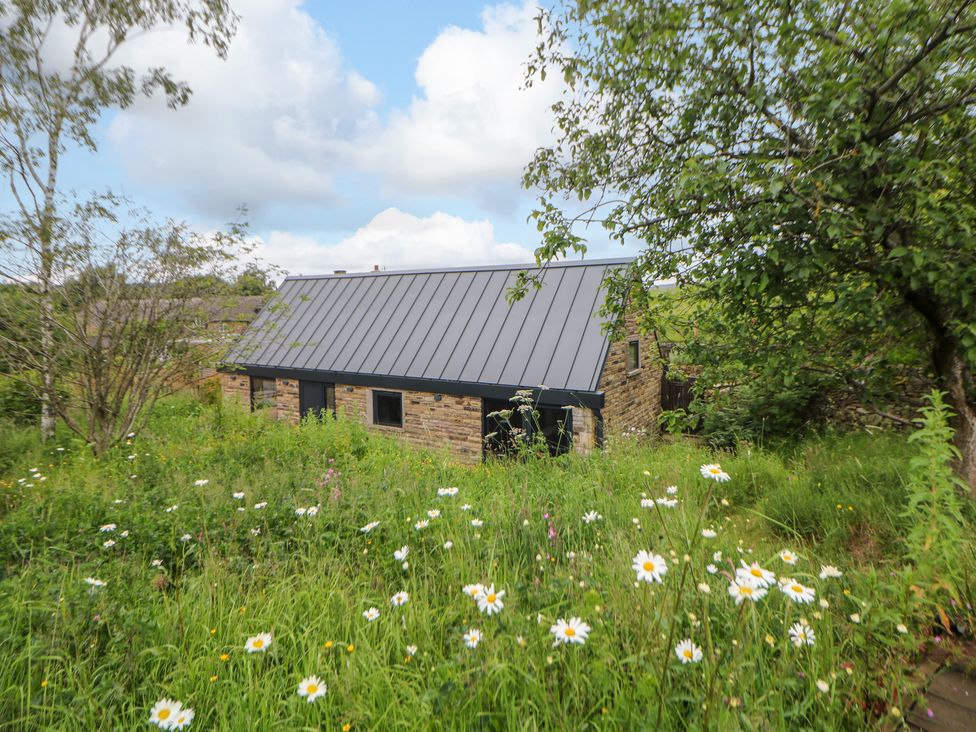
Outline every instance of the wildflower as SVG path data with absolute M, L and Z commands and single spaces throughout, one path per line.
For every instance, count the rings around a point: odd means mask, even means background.
M 407 645 L 406 648 L 407 655 L 411 657 L 416 655 L 418 648 L 416 645 Z
M 103 525 L 98 530 L 103 533 L 111 532 L 115 531 L 117 527 L 115 523 L 110 523 Z
M 710 585 L 704 582 L 697 584 L 697 586 L 699 591 L 705 594 L 710 594 L 711 590 Z
M 730 480 L 730 475 L 723 471 L 719 464 L 706 464 L 701 466 L 700 472 L 703 477 L 707 479 L 712 479 L 718 482 L 726 482 Z
M 721 551 L 717 551 L 713 553 L 713 560 L 714 562 L 718 562 L 722 561 L 722 553 Z
M 854 613 L 849 616 L 851 621 L 856 624 L 859 624 L 861 620 L 859 613 Z
M 199 479 L 194 482 L 194 486 L 197 487 L 201 487 L 205 486 L 209 483 L 209 479 Z
M 446 550 L 450 550 L 453 546 L 453 542 L 449 540 L 445 542 L 444 541 L 443 548 Z
M 103 547 L 106 548 L 110 548 L 112 547 L 117 543 L 113 540 L 110 539 L 103 542 Z
M 268 503 L 268 502 L 265 501 L 254 504 L 254 509 L 259 510 L 261 510 L 267 507 Z
M 233 498 L 239 500 L 243 500 L 245 496 L 245 492 L 234 492 L 232 495 Z
M 438 509 L 427 510 L 427 514 L 430 519 L 435 519 L 441 517 L 441 511 Z
M 473 507 L 469 504 L 464 504 L 460 507 L 462 511 L 468 511 Z
M 825 694 L 829 692 L 830 686 L 828 682 L 819 678 L 816 682 L 816 687 L 820 692 Z
M 417 521 L 414 526 L 415 530 L 421 530 L 428 527 L 429 523 L 429 520 L 426 519 Z
M 736 605 L 740 605 L 743 601 L 747 601 L 755 602 L 761 599 L 766 595 L 767 591 L 764 587 L 753 583 L 745 577 L 737 577 L 737 579 L 731 582 L 728 589 L 729 594 L 735 599 Z
M 678 490 L 677 486 L 672 485 L 665 488 L 667 495 L 676 495 L 678 491 Z
M 482 635 L 480 631 L 472 628 L 467 631 L 463 636 L 464 643 L 468 648 L 472 649 L 476 648 L 482 639 Z
M 475 598 L 481 612 L 490 615 L 500 612 L 504 607 L 501 599 L 505 594 L 505 590 L 500 590 L 496 591 L 493 584 L 483 591 Z
M 191 534 L 187 533 L 185 533 L 180 537 L 180 541 L 184 543 L 190 542 L 193 538 Z
M 800 647 L 804 645 L 814 646 L 816 638 L 814 630 L 804 621 L 802 621 L 793 624 L 788 631 L 791 641 L 795 647 Z
M 908 629 L 906 625 L 899 623 L 896 627 L 897 632 L 904 634 L 908 633 Z
M 715 574 L 718 572 L 718 568 L 713 564 L 709 563 L 711 564 L 706 565 L 706 571 L 710 574 Z
M 780 586 L 781 591 L 794 602 L 804 604 L 813 602 L 815 595 L 815 589 L 806 587 L 790 577 L 782 580 Z
M 255 536 L 259 536 L 261 534 L 261 530 L 260 527 L 256 527 L 258 528 L 254 528 L 250 529 L 250 531 L 251 535 Z
M 717 532 L 710 528 L 706 528 L 701 531 L 701 535 L 705 538 L 714 538 L 717 536 Z
M 463 591 L 467 596 L 476 601 L 478 600 L 479 596 L 483 594 L 485 589 L 483 585 L 479 583 L 480 584 L 468 584 L 463 587 Z
M 162 567 L 163 562 L 162 560 L 157 558 L 158 559 L 153 559 L 151 562 L 151 567 L 156 568 Z
M 690 638 L 679 642 L 675 648 L 675 652 L 679 660 L 684 664 L 701 662 L 703 656 L 703 652 L 701 648 L 692 642 Z
M 363 617 L 369 622 L 373 622 L 379 617 L 380 613 L 378 609 L 374 607 L 371 607 L 362 613 Z
M 451 497 L 457 495 L 459 489 L 456 487 L 447 487 L 438 489 L 437 494 L 442 497 Z
M 779 557 L 783 562 L 787 564 L 792 565 L 796 564 L 797 560 L 797 556 L 790 551 L 785 549 L 779 553 Z
M 408 593 L 404 591 L 400 591 L 393 595 L 390 601 L 392 606 L 396 607 L 400 607 L 407 603 L 409 599 Z
M 584 514 L 582 519 L 584 523 L 589 524 L 602 519 L 602 516 L 598 512 L 594 511 L 589 511 Z
M 667 563 L 663 557 L 641 549 L 635 557 L 634 556 L 632 567 L 637 573 L 637 577 L 638 581 L 653 582 L 663 583 L 663 576 L 667 571 Z
M 654 499 L 646 498 L 641 500 L 641 508 L 652 508 L 655 504 Z M 634 519 L 635 524 L 636 523 L 637 519 Z
M 226 654 L 221 654 L 219 658 L 221 662 L 225 662 L 229 661 L 230 655 L 225 653 Z
M 170 729 L 177 730 L 182 730 L 189 726 L 194 719 L 195 713 L 192 708 L 181 708 L 172 723 Z M 215 680 L 215 676 L 210 680 Z
M 842 572 L 837 567 L 830 565 L 822 565 L 819 576 L 821 579 L 838 578 L 842 576 Z
M 94 588 L 98 588 L 105 587 L 108 583 L 104 581 L 93 577 L 88 577 L 84 579 L 85 583 Z
M 313 675 L 302 679 L 299 684 L 297 692 L 299 696 L 306 698 L 307 703 L 311 703 L 327 693 L 327 687 L 319 677 Z
M 176 717 L 182 710 L 180 703 L 171 699 L 165 698 L 155 703 L 151 710 L 150 715 L 149 722 L 154 724 L 163 729 L 172 729 L 173 722 Z
M 373 521 L 360 528 L 359 532 L 364 533 L 369 533 L 381 524 L 379 521 Z
M 307 508 L 306 513 L 307 516 L 312 517 L 316 516 L 320 509 L 320 505 L 316 505 Z
M 481 528 L 483 525 L 483 521 L 480 519 L 472 519 L 470 523 L 473 527 L 477 528 Z
M 736 569 L 736 574 L 737 578 L 746 578 L 750 582 L 760 587 L 764 588 L 772 585 L 775 580 L 775 575 L 770 571 L 762 568 L 755 561 L 749 566 L 743 559 L 741 562 L 742 566 Z
M 527 642 L 525 638 L 521 635 L 517 635 L 516 638 L 516 642 L 519 647 L 524 648 L 527 646 Z
M 163 510 L 167 513 L 171 513 L 178 509 L 178 504 L 174 504 L 174 505 L 168 507 Z
M 305 516 L 307 508 L 300 508 L 302 507 L 295 509 L 295 514 L 300 517 Z
M 551 626 L 550 632 L 555 637 L 553 645 L 566 644 L 584 644 L 591 629 L 589 625 L 584 622 L 578 617 L 573 617 L 568 620 L 562 619 L 558 619 L 555 624 Z
M 120 538 L 128 538 L 129 534 L 130 534 L 129 530 L 124 530 L 119 534 Z
M 659 498 L 655 500 L 658 505 L 663 506 L 667 508 L 671 508 L 675 507 L 678 503 L 678 499 Z
M 405 545 L 399 549 L 394 551 L 394 558 L 398 561 L 404 562 L 409 553 L 409 546 Z
M 273 643 L 273 637 L 271 633 L 260 633 L 255 636 L 248 638 L 245 644 L 245 650 L 249 653 L 264 652 Z

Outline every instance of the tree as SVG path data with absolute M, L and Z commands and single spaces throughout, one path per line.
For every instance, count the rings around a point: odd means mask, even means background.
M 536 256 L 541 263 L 570 250 L 586 251 L 577 226 L 599 222 L 614 240 L 639 240 L 643 250 L 631 268 L 611 282 L 609 311 L 619 311 L 628 287 L 642 306 L 646 328 L 667 329 L 676 307 L 663 308 L 646 283 L 673 278 L 693 303 L 686 311 L 688 347 L 709 343 L 709 325 L 724 330 L 726 348 L 737 347 L 750 373 L 761 372 L 765 358 L 781 373 L 803 374 L 808 354 L 830 361 L 841 377 L 886 370 L 914 347 L 924 348 L 926 372 L 949 394 L 964 478 L 976 491 L 976 4 L 973 0 L 759 1 L 678 0 L 664 4 L 621 0 L 578 0 L 540 17 L 540 44 L 529 70 L 530 81 L 556 70 L 564 76 L 570 91 L 554 108 L 558 133 L 554 146 L 537 151 L 523 182 L 542 191 L 536 216 L 543 239 Z M 522 293 L 532 278 L 524 276 L 514 294 Z M 822 340 L 837 333 L 837 344 Z
M 203 367 L 213 366 L 226 349 L 228 336 L 208 326 L 237 299 L 226 285 L 238 275 L 234 262 L 248 250 L 243 224 L 232 225 L 227 233 L 200 235 L 177 221 L 156 222 L 148 215 L 111 196 L 100 196 L 67 212 L 55 233 L 59 248 L 46 290 L 30 279 L 22 278 L 18 297 L 0 300 L 0 319 L 9 325 L 0 331 L 0 351 L 20 367 L 8 376 L 28 388 L 44 393 L 32 375 L 40 372 L 49 358 L 57 365 L 59 387 L 48 401 L 57 415 L 99 455 L 123 440 L 129 432 L 140 428 L 159 398 L 199 379 Z M 42 297 L 50 302 L 53 331 L 48 352 L 36 349 L 36 322 L 23 315 L 36 312 Z M 185 282 L 201 278 L 225 284 L 226 296 L 186 297 Z M 8 236 L 30 251 L 26 243 L 35 233 L 29 222 L 19 231 L 8 225 Z M 36 272 L 37 262 L 26 264 L 25 272 Z
M 37 270 L 33 274 L 40 289 L 39 337 L 40 371 L 43 386 L 41 428 L 46 437 L 53 435 L 55 417 L 54 306 L 51 278 L 60 258 L 58 195 L 60 158 L 70 142 L 94 152 L 97 147 L 91 131 L 105 109 L 129 106 L 137 95 L 163 91 L 171 108 L 186 104 L 191 90 L 173 78 L 161 67 L 141 72 L 124 65 L 112 65 L 120 49 L 140 34 L 165 26 L 185 25 L 190 41 L 200 40 L 224 57 L 237 20 L 225 0 L 0 0 L 0 173 L 4 174 L 21 224 L 17 230 L 31 232 L 21 243 L 36 253 Z

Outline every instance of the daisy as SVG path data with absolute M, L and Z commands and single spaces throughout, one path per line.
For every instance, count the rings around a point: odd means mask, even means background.
M 711 539 L 717 537 L 717 532 L 710 528 L 706 528 L 701 531 L 701 535 L 705 538 Z
M 250 530 L 251 535 L 255 536 L 259 536 L 261 532 L 261 531 L 260 527 L 256 527 L 251 529 Z
M 313 517 L 317 515 L 320 509 L 320 505 L 316 505 L 307 508 L 306 513 L 307 516 Z
M 557 619 L 556 623 L 550 627 L 550 633 L 554 635 L 554 646 L 561 644 L 584 644 L 591 629 L 589 625 L 584 622 L 578 617 L 573 617 L 568 620 L 562 619 Z
M 780 586 L 781 591 L 794 602 L 804 604 L 813 602 L 815 595 L 815 589 L 806 587 L 790 577 L 782 580 Z
M 392 596 L 390 601 L 392 606 L 396 607 L 400 607 L 407 603 L 409 599 L 408 593 L 404 591 L 400 591 Z
M 702 583 L 698 583 L 697 587 L 699 591 L 705 594 L 709 594 L 711 591 L 710 584 L 703 582 Z
M 93 577 L 88 577 L 84 579 L 85 583 L 94 588 L 105 587 L 108 583 L 104 581 Z
M 504 607 L 501 599 L 505 594 L 505 590 L 500 590 L 496 591 L 493 584 L 481 592 L 475 599 L 481 612 L 490 615 L 500 612 Z
M 129 530 L 123 530 L 120 534 L 121 539 L 122 538 L 127 538 L 130 534 Z
M 405 560 L 409 553 L 409 546 L 405 545 L 399 549 L 394 551 L 393 555 L 396 560 L 401 562 Z
M 482 584 L 478 583 L 479 584 L 469 584 L 464 586 L 463 589 L 464 594 L 476 601 L 484 592 L 485 588 Z
M 104 548 L 110 548 L 112 547 L 117 543 L 113 540 L 109 539 L 102 543 Z
M 158 568 L 162 566 L 163 562 L 161 559 L 153 559 L 151 562 L 151 567 L 156 568 Z
M 178 504 L 174 504 L 174 505 L 168 507 L 163 510 L 167 513 L 171 513 L 178 509 Z
M 678 491 L 678 490 L 677 486 L 672 485 L 665 488 L 667 495 L 676 495 Z
M 429 520 L 425 519 L 423 520 L 419 520 L 414 526 L 415 530 L 421 530 L 425 528 L 429 525 Z
M 103 525 L 98 530 L 103 533 L 111 532 L 115 531 L 117 527 L 115 523 L 110 523 Z
M 301 517 L 306 515 L 306 513 L 307 509 L 305 508 L 300 507 L 300 508 L 295 509 L 295 515 Z
M 207 479 L 199 479 L 194 482 L 194 486 L 198 487 L 202 487 L 207 485 L 210 481 Z
M 633 559 L 632 567 L 637 573 L 637 577 L 638 581 L 644 581 L 650 583 L 654 582 L 663 583 L 663 576 L 667 571 L 667 565 L 666 561 L 663 557 L 641 549 Z
M 359 532 L 364 533 L 369 533 L 381 524 L 379 521 L 373 521 L 360 528 Z
M 703 656 L 703 652 L 701 648 L 692 642 L 690 638 L 679 642 L 675 648 L 675 652 L 679 660 L 684 664 L 701 662 Z
M 453 546 L 453 542 L 449 540 L 443 544 L 443 548 L 446 550 L 450 550 Z
M 713 564 L 709 563 L 711 564 L 706 565 L 706 571 L 710 574 L 715 574 L 718 572 L 718 568 Z
M 641 508 L 652 508 L 655 504 L 654 499 L 646 498 L 641 500 Z M 636 518 L 635 521 L 636 523 Z
M 259 502 L 254 505 L 254 509 L 259 510 L 261 510 L 267 507 L 268 503 L 269 502 L 263 501 L 265 502 Z
M 705 464 L 700 467 L 700 472 L 703 477 L 707 479 L 712 479 L 718 482 L 726 482 L 730 480 L 730 475 L 723 471 L 719 464 Z
M 830 565 L 822 565 L 819 576 L 821 579 L 838 578 L 842 576 L 842 572 L 837 567 Z
M 602 516 L 598 512 L 594 511 L 589 511 L 583 515 L 583 523 L 589 524 L 602 519 Z
M 245 492 L 234 492 L 232 495 L 233 498 L 239 500 L 243 500 L 245 496 Z
M 735 599 L 736 605 L 740 605 L 743 601 L 747 601 L 755 602 L 761 599 L 766 595 L 767 591 L 765 587 L 752 583 L 748 579 L 741 577 L 737 577 L 737 579 L 731 582 L 728 589 L 729 594 Z
M 154 724 L 163 729 L 172 729 L 173 722 L 176 717 L 182 710 L 180 703 L 172 699 L 165 698 L 155 703 L 151 710 L 150 715 L 149 722 Z
M 190 725 L 194 718 L 195 714 L 194 710 L 191 708 L 181 708 L 171 725 L 171 729 L 178 730 L 184 729 Z
M 407 645 L 406 648 L 407 655 L 412 657 L 416 655 L 418 648 L 416 645 Z
M 245 644 L 245 650 L 249 653 L 264 652 L 273 643 L 273 637 L 271 633 L 260 633 L 255 636 L 248 638 Z
M 469 504 L 464 504 L 460 507 L 462 511 L 468 511 L 473 507 Z
M 447 487 L 438 489 L 437 494 L 442 497 L 449 497 L 457 495 L 459 489 L 456 487 Z
M 469 629 L 463 636 L 464 643 L 468 648 L 472 649 L 476 648 L 479 643 L 482 639 L 482 635 L 480 631 L 476 629 Z
M 440 510 L 437 509 L 427 510 L 427 514 L 430 519 L 434 519 L 439 518 L 441 514 Z
M 797 556 L 789 550 L 785 549 L 779 553 L 779 557 L 783 562 L 787 564 L 792 565 L 796 564 Z
M 374 607 L 371 607 L 362 613 L 363 617 L 369 622 L 373 622 L 379 617 L 380 613 L 378 609 Z
M 313 675 L 302 679 L 299 684 L 297 692 L 299 696 L 306 698 L 307 703 L 311 703 L 321 696 L 327 694 L 327 687 L 319 677 Z
M 187 533 L 180 537 L 180 541 L 184 543 L 190 542 L 193 538 L 191 534 Z
M 736 574 L 737 578 L 744 578 L 756 585 L 763 588 L 770 586 L 775 582 L 775 574 L 771 571 L 761 568 L 758 563 L 754 562 L 750 565 L 743 560 L 741 560 L 742 567 L 736 569 Z
M 793 624 L 788 630 L 791 641 L 795 647 L 801 647 L 805 645 L 814 646 L 816 638 L 814 630 L 804 621 Z
M 483 525 L 483 521 L 479 519 L 472 519 L 470 523 L 473 527 L 477 528 L 481 528 Z
M 828 682 L 819 678 L 816 682 L 816 687 L 820 692 L 825 694 L 829 692 L 830 686 Z

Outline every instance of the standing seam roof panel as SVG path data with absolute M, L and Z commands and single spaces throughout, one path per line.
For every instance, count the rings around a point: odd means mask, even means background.
M 602 371 L 608 340 L 607 335 L 602 332 L 602 324 L 598 317 L 599 305 L 605 298 L 606 290 L 601 276 L 601 284 L 594 297 L 591 309 L 594 316 L 588 319 L 581 336 L 570 374 L 569 381 L 573 383 L 586 384 L 586 388 L 591 391 L 596 391 L 599 376 Z M 580 358 L 580 354 L 587 354 L 584 358 Z
M 378 367 L 388 349 L 390 344 L 402 327 L 409 314 L 410 307 L 422 291 L 427 278 L 423 276 L 406 277 L 407 287 L 395 311 L 395 316 L 388 321 L 367 355 L 360 369 L 361 372 L 376 374 L 380 372 Z
M 389 279 L 395 283 L 374 320 L 363 334 L 362 340 L 358 343 L 355 352 L 344 366 L 344 370 L 352 372 L 363 371 L 364 365 L 377 345 L 387 341 L 386 331 L 390 328 L 396 313 L 401 311 L 405 293 L 409 290 L 412 280 L 408 278 L 394 278 Z
M 302 300 L 292 317 L 291 329 L 282 335 L 282 341 L 286 348 L 283 353 L 278 349 L 274 362 L 280 365 L 292 366 L 305 360 L 308 354 L 312 353 L 322 338 L 327 336 L 327 331 L 319 327 L 323 314 L 328 316 L 333 308 L 339 303 L 349 285 L 347 282 L 345 287 L 313 289 L 307 300 Z M 298 297 L 305 298 L 307 293 L 301 293 Z
M 396 281 L 392 278 L 385 278 L 379 282 L 379 287 L 367 293 L 368 300 L 366 310 L 358 315 L 358 321 L 354 330 L 350 335 L 336 336 L 340 349 L 331 356 L 325 356 L 324 360 L 331 361 L 339 371 L 348 371 L 349 363 L 355 353 L 363 342 L 366 334 L 376 321 L 378 313 L 382 310 L 389 298 L 391 291 L 395 289 Z
M 496 299 L 485 320 L 483 326 L 471 348 L 466 351 L 464 363 L 458 372 L 458 380 L 475 382 L 490 383 L 496 382 L 482 382 L 482 375 L 489 356 L 501 337 L 512 307 L 504 300 L 504 293 L 515 281 L 515 273 L 507 273 Z
M 276 364 L 287 358 L 288 344 L 301 339 L 300 325 L 304 323 L 309 324 L 314 322 L 317 309 L 315 302 L 323 293 L 315 288 L 300 286 L 289 289 L 283 288 L 283 295 L 281 317 L 267 333 L 262 352 L 253 355 L 260 362 Z
M 418 324 L 445 276 L 444 272 L 425 276 L 425 282 L 415 301 L 410 306 L 408 315 L 401 327 L 390 342 L 380 361 L 377 366 L 377 372 L 387 375 L 395 375 L 394 367 L 404 347 L 413 336 Z
M 459 292 L 461 297 L 471 282 L 463 280 L 461 273 L 447 274 L 436 292 L 419 325 L 417 337 L 413 338 L 414 344 L 409 348 L 405 348 L 395 365 L 394 372 L 410 376 L 419 377 L 429 361 L 430 355 L 442 337 L 446 326 L 456 313 L 453 298 L 455 291 Z
M 316 368 L 319 363 L 333 363 L 335 355 L 343 349 L 346 340 L 360 325 L 361 314 L 370 304 L 370 294 L 383 284 L 377 279 L 359 278 L 354 290 L 349 294 L 347 302 L 337 314 L 333 325 L 328 334 L 322 338 L 321 344 L 299 367 L 304 368 Z
M 531 358 L 547 328 L 552 329 L 553 325 L 549 320 L 553 304 L 560 295 L 568 269 L 547 271 L 541 290 L 537 291 L 538 300 L 527 309 L 522 325 L 518 330 L 513 341 L 510 355 L 501 371 L 498 379 L 499 383 L 523 384 L 522 377 Z
M 494 272 L 489 273 L 480 272 L 473 273 L 474 277 L 468 292 L 457 308 L 455 320 L 451 323 L 438 349 L 424 373 L 425 378 L 442 379 L 446 373 L 456 373 L 463 365 L 469 343 L 473 345 L 479 338 L 491 308 L 484 306 L 485 293 L 491 291 L 492 281 L 498 273 Z M 457 369 L 451 366 L 457 361 Z M 502 285 L 506 278 L 501 277 Z
M 544 307 L 552 291 L 545 284 L 549 272 L 543 272 L 543 285 L 540 289 L 530 288 L 531 296 L 522 299 L 510 305 L 503 325 L 497 336 L 490 345 L 490 350 L 484 360 L 484 365 L 474 380 L 479 382 L 500 383 L 503 370 L 513 355 L 516 343 L 534 306 Z

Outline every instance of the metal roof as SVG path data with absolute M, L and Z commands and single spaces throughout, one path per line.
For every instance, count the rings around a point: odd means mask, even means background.
M 388 272 L 373 272 L 286 278 L 274 299 L 248 329 L 226 360 L 253 373 L 285 372 L 317 375 L 341 383 L 451 383 L 510 390 L 543 386 L 548 390 L 596 393 L 608 346 L 599 314 L 605 295 L 604 281 L 608 271 L 629 264 L 630 258 L 552 263 L 542 271 L 542 288 L 530 288 L 524 298 L 510 306 L 504 296 L 522 270 L 538 271 L 535 264 Z M 456 386 L 450 393 L 465 392 Z

